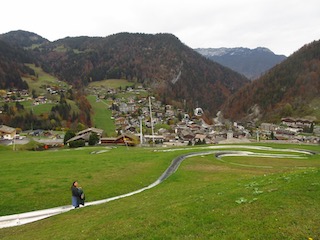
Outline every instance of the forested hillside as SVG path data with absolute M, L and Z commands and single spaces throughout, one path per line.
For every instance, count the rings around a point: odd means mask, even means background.
M 196 106 L 200 106 L 212 115 L 216 113 L 227 98 L 238 89 L 249 81 L 243 76 L 207 59 L 180 42 L 176 37 L 170 34 L 139 34 L 121 33 L 103 38 L 78 37 L 61 39 L 55 42 L 42 45 L 34 50 L 38 57 L 43 69 L 76 86 L 86 86 L 89 82 L 112 78 L 117 79 L 123 78 L 135 82 L 142 83 L 145 87 L 149 87 L 156 95 L 160 96 L 163 102 L 191 109 Z
M 16 126 L 24 130 L 30 128 L 53 129 L 57 128 L 75 126 L 79 123 L 89 126 L 91 125 L 91 107 L 82 91 L 73 91 L 67 87 L 59 87 L 58 79 L 48 74 L 45 76 L 35 70 L 35 65 L 30 63 L 39 63 L 32 50 L 32 46 L 36 45 L 38 46 L 48 41 L 32 33 L 21 31 L 15 31 L 0 36 L 0 83 L 1 97 L 0 108 L 1 112 L 0 117 L 0 124 Z M 37 105 L 40 95 L 44 104 L 48 103 L 47 107 L 43 107 L 47 110 L 37 115 L 33 110 Z M 59 91 L 60 95 L 52 95 L 45 88 L 53 88 Z M 29 93 L 25 96 L 21 96 L 24 89 L 28 89 Z M 35 92 L 34 84 L 38 90 Z M 29 80 L 30 87 L 27 82 Z
M 28 86 L 26 82 L 22 80 L 21 76 L 25 74 L 34 75 L 34 71 L 31 69 L 24 65 L 24 63 L 28 63 L 32 62 L 31 58 L 26 51 L 20 48 L 11 46 L 4 41 L 0 40 L 0 89 L 16 88 L 23 89 L 28 89 Z
M 223 111 L 227 118 L 238 119 L 249 117 L 259 117 L 266 120 L 273 121 L 277 121 L 282 117 L 292 116 L 297 117 L 313 116 L 318 108 L 310 103 L 320 98 L 320 41 L 315 41 L 306 45 L 292 55 L 286 60 L 274 68 L 262 77 L 251 84 L 246 86 L 233 95 L 224 106 Z

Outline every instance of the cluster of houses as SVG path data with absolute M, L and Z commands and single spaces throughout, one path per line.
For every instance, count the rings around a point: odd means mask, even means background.
M 270 139 L 271 132 L 273 132 L 274 140 L 284 140 L 292 142 L 300 142 L 318 144 L 320 143 L 320 129 L 315 128 L 316 134 L 307 136 L 300 134 L 302 127 L 310 127 L 314 123 L 309 120 L 296 119 L 294 126 L 292 119 L 283 119 L 282 126 L 266 123 L 264 123 L 252 133 L 240 124 L 234 123 L 231 130 L 227 130 L 219 124 L 208 125 L 200 116 L 194 116 L 190 119 L 186 114 L 183 119 L 176 124 L 172 125 L 170 129 L 166 129 L 162 128 L 152 134 L 140 134 L 138 127 L 133 126 L 129 127 L 129 122 L 123 117 L 122 124 L 126 125 L 126 131 L 120 131 L 118 137 L 104 137 L 103 129 L 93 128 L 89 128 L 79 132 L 72 138 L 67 141 L 68 145 L 71 141 L 84 140 L 87 144 L 91 134 L 94 133 L 99 137 L 99 144 L 104 145 L 124 145 L 128 146 L 156 144 L 175 145 L 193 145 L 198 143 L 205 144 L 227 143 L 248 141 L 256 138 L 259 141 L 266 139 Z M 16 129 L 5 125 L 0 125 L 0 141 L 11 141 L 17 138 Z M 30 136 L 39 136 L 35 130 Z M 58 140 L 62 142 L 62 137 Z M 140 124 L 142 119 L 140 117 Z
M 44 92 L 40 95 L 38 97 L 32 98 L 30 95 L 29 90 L 26 90 L 12 89 L 9 91 L 2 90 L 3 92 L 0 96 L 3 100 L 3 101 L 7 103 L 12 102 L 33 101 L 32 103 L 33 105 L 37 105 L 44 104 L 48 102 L 48 100 L 47 96 L 52 95 L 56 95 L 60 93 L 65 91 L 65 90 L 59 87 L 55 86 L 48 86 Z
M 316 127 L 313 120 L 298 118 L 294 118 L 289 117 L 281 119 L 281 124 L 279 125 L 268 123 L 262 123 L 259 128 L 262 134 L 269 135 L 272 133 L 274 137 L 274 139 L 279 140 L 288 140 L 292 142 L 297 142 L 316 143 L 320 143 L 320 128 Z M 302 133 L 308 128 L 313 134 L 306 135 Z
M 191 116 L 180 109 L 176 109 L 171 105 L 164 105 L 159 101 L 157 101 L 153 98 L 143 97 L 135 101 L 134 98 L 124 99 L 116 99 L 111 107 L 115 124 L 118 131 L 128 133 L 137 136 L 142 144 L 155 143 L 178 144 L 193 144 L 198 142 L 215 143 L 227 137 L 227 131 L 221 131 L 217 132 L 214 125 L 208 125 L 201 117 L 203 113 L 202 109 L 200 108 L 195 109 L 193 117 Z M 156 124 L 160 125 L 162 124 L 170 126 L 170 128 L 161 128 L 156 131 L 152 129 Z M 148 129 L 148 133 L 142 134 L 141 125 Z
M 297 118 L 292 118 L 286 117 L 288 118 L 283 118 L 281 119 L 281 123 L 282 125 L 287 127 L 287 131 L 290 131 L 294 133 L 301 132 L 306 128 L 311 128 L 312 124 L 315 122 L 310 120 Z M 271 131 L 276 131 L 280 129 L 278 125 L 274 124 L 267 123 L 263 123 L 261 124 L 261 128 L 262 130 Z
M 159 101 L 151 97 L 140 97 L 139 93 L 144 90 L 141 88 L 135 89 L 127 88 L 126 91 L 131 93 L 126 97 L 113 99 L 113 103 L 111 107 L 113 119 L 119 136 L 115 138 L 101 138 L 100 144 L 124 144 L 133 145 L 137 143 L 141 144 L 160 143 L 167 145 L 195 144 L 199 143 L 214 144 L 218 143 L 255 140 L 262 141 L 270 138 L 271 132 L 273 132 L 273 140 L 294 140 L 302 142 L 319 143 L 320 139 L 320 134 L 313 136 L 302 136 L 299 134 L 303 129 L 311 127 L 314 123 L 313 121 L 302 119 L 283 118 L 280 125 L 264 123 L 258 128 L 253 124 L 248 123 L 240 124 L 242 123 L 226 124 L 217 117 L 212 125 L 207 123 L 202 118 L 203 112 L 201 108 L 196 108 L 191 116 L 182 110 L 177 109 L 170 105 L 164 105 Z M 95 93 L 99 96 L 96 101 L 107 98 L 107 95 L 97 94 L 97 92 L 91 92 L 91 95 Z M 163 124 L 171 127 L 153 129 L 154 126 Z M 108 93 L 114 93 L 117 91 L 108 89 Z
M 79 132 L 75 137 L 68 140 L 67 143 L 80 139 L 88 142 L 91 133 L 96 133 L 100 139 L 99 144 L 104 145 L 121 145 L 134 146 L 138 144 L 146 145 L 153 144 L 176 145 L 187 145 L 201 143 L 211 144 L 241 142 L 249 142 L 249 138 L 260 141 L 263 140 L 270 139 L 270 133 L 274 131 L 274 140 L 286 140 L 290 142 L 300 142 L 318 144 L 320 143 L 320 132 L 316 135 L 304 136 L 306 135 L 299 135 L 300 130 L 293 132 L 285 129 L 293 129 L 293 126 L 284 125 L 286 128 L 271 124 L 265 123 L 261 124 L 260 128 L 256 129 L 254 133 L 250 133 L 246 128 L 239 124 L 234 123 L 231 131 L 221 127 L 221 124 L 208 125 L 200 116 L 193 116 L 192 120 L 186 117 L 176 124 L 172 126 L 171 130 L 165 129 L 160 129 L 153 134 L 140 134 L 136 127 L 127 127 L 125 131 L 120 131 L 120 134 L 116 137 L 103 137 L 103 130 L 96 128 L 89 128 Z M 310 127 L 313 122 L 304 120 L 306 125 L 304 127 L 308 126 Z M 298 126 L 302 127 L 299 121 Z
M 314 125 L 314 121 L 305 119 L 283 118 L 280 125 L 266 123 L 262 123 L 258 129 L 255 125 L 236 123 L 226 123 L 217 115 L 213 120 L 213 124 L 208 124 L 203 117 L 203 110 L 200 108 L 195 108 L 193 114 L 189 114 L 182 110 L 174 108 L 172 105 L 164 105 L 159 101 L 152 97 L 141 97 L 140 93 L 145 90 L 140 87 L 134 90 L 130 88 L 125 89 L 130 93 L 127 97 L 113 99 L 111 107 L 109 106 L 112 111 L 112 116 L 117 132 L 117 137 L 106 137 L 102 129 L 94 128 L 89 128 L 79 132 L 71 139 L 69 139 L 67 143 L 74 141 L 81 140 L 88 142 L 91 134 L 94 133 L 100 138 L 99 143 L 105 145 L 118 145 L 118 144 L 130 146 L 140 144 L 158 144 L 175 145 L 211 144 L 240 141 L 248 141 L 254 139 L 259 141 L 269 139 L 272 134 L 272 140 L 284 140 L 313 143 L 320 143 L 320 130 Z M 0 125 L 0 140 L 7 140 L 14 139 L 16 135 L 15 129 L 11 127 Z M 33 100 L 35 104 L 45 103 L 47 99 L 41 96 Z M 306 129 L 311 129 L 315 134 L 311 135 L 299 134 Z M 55 94 L 57 89 L 49 87 L 46 90 L 51 94 Z M 106 98 L 106 95 L 97 94 L 97 101 Z M 109 96 L 117 92 L 114 90 L 108 90 Z M 163 126 L 163 128 L 156 127 L 154 126 Z
M 201 143 L 201 144 L 206 143 L 208 144 L 213 143 L 217 143 L 221 141 L 234 138 L 233 131 L 228 131 L 222 132 L 218 134 L 213 131 L 207 126 L 203 123 L 200 124 L 192 123 L 181 122 L 181 125 L 177 126 L 172 134 L 166 129 L 161 129 L 153 135 L 144 135 L 139 133 L 128 131 L 122 132 L 116 137 L 103 137 L 103 130 L 96 128 L 89 128 L 84 130 L 77 133 L 76 136 L 68 140 L 67 144 L 73 141 L 82 140 L 88 142 L 91 134 L 94 133 L 98 135 L 100 140 L 98 144 L 105 145 L 124 145 L 128 146 L 157 144 L 174 145 L 187 145 Z M 242 135 L 240 138 L 246 136 Z
M 0 97 L 4 100 L 4 102 L 20 101 L 24 101 L 24 99 L 29 97 L 29 91 L 27 90 L 12 89 L 9 91 L 2 90 L 3 92 Z
M 220 117 L 215 118 L 213 124 L 206 123 L 202 118 L 203 112 L 201 108 L 195 108 L 192 116 L 184 112 L 180 109 L 176 109 L 170 105 L 163 106 L 160 101 L 152 100 L 152 105 L 149 98 L 140 98 L 136 101 L 133 97 L 128 99 L 115 99 L 114 104 L 118 107 L 113 107 L 113 115 L 117 129 L 122 131 L 131 133 L 139 137 L 142 143 L 158 142 L 169 144 L 176 144 L 180 143 L 185 144 L 194 144 L 200 142 L 211 144 L 219 143 L 233 140 L 242 141 L 248 141 L 248 139 L 261 141 L 264 140 L 284 140 L 292 142 L 320 143 L 320 128 L 315 126 L 314 120 L 297 118 L 282 118 L 279 125 L 267 123 L 263 123 L 257 128 L 254 123 L 240 123 L 226 124 L 218 118 Z M 143 121 L 145 126 L 149 128 L 157 124 L 167 123 L 171 127 L 164 129 L 162 128 L 151 134 L 146 134 L 142 136 L 139 132 L 139 125 Z M 315 134 L 305 134 L 307 129 Z M 150 111 L 152 111 L 152 117 L 150 117 Z M 130 114 L 138 112 L 140 114 Z

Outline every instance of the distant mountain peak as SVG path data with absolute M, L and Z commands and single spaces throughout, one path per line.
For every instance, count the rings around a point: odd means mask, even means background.
M 210 56 L 218 56 L 229 55 L 246 54 L 248 55 L 257 52 L 262 52 L 274 54 L 270 49 L 263 47 L 258 47 L 254 49 L 246 48 L 242 47 L 232 48 L 220 47 L 222 48 L 196 48 L 195 51 L 207 57 Z
M 274 66 L 287 58 L 283 55 L 277 55 L 267 48 L 263 47 L 259 47 L 252 49 L 242 47 L 232 48 L 227 48 L 224 47 L 220 48 L 198 48 L 194 50 L 211 60 L 219 63 L 245 76 L 250 79 L 255 79 L 259 77 Z
M 256 48 L 255 49 L 255 50 L 265 52 L 273 53 L 270 49 L 263 47 L 258 47 Z

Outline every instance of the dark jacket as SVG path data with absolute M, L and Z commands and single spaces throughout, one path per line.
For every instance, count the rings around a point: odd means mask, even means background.
M 71 187 L 72 196 L 79 197 L 80 197 L 80 194 L 78 188 L 77 188 L 74 186 Z
M 85 195 L 82 189 L 83 188 L 78 188 L 79 198 L 79 204 L 84 205 L 85 199 Z

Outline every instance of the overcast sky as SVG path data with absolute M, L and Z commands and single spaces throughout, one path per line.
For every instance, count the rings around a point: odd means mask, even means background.
M 175 35 L 184 43 L 192 48 L 207 47 L 246 47 L 251 48 L 266 47 L 278 54 L 290 55 L 305 44 L 320 39 L 320 0 L 314 0 L 185 0 L 59 0 L 51 1 L 29 0 L 12 0 L 1 2 L 0 27 L 0 33 L 5 33 L 14 30 L 24 30 L 36 33 L 52 41 L 69 36 L 106 36 L 121 32 L 158 33 L 171 33 Z

